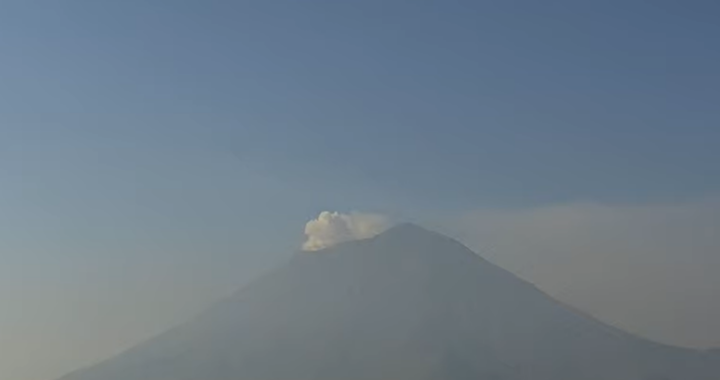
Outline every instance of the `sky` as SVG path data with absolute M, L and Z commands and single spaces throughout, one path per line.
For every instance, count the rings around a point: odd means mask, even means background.
M 719 215 L 720 183 L 720 90 L 719 7 L 716 2 L 436 1 L 134 1 L 7 1 L 0 17 L 0 379 L 53 380 L 64 373 L 109 356 L 186 319 L 302 248 L 306 223 L 324 211 L 379 216 L 384 220 L 414 221 L 454 236 L 489 259 L 533 282 L 552 295 L 616 325 L 662 342 L 695 347 L 720 346 L 720 282 L 714 278 L 720 267 Z

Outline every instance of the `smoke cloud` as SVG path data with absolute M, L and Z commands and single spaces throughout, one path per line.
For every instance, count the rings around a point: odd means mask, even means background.
M 346 214 L 335 212 L 324 211 L 319 214 L 317 218 L 307 222 L 305 228 L 305 234 L 307 238 L 302 247 L 304 251 L 317 251 L 343 242 L 369 238 L 374 236 L 382 232 L 389 227 L 390 223 L 388 219 L 384 216 L 375 214 L 355 213 Z

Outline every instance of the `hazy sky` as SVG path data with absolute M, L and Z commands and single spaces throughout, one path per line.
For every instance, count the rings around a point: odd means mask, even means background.
M 543 1 L 132 1 L 6 1 L 0 12 L 0 379 L 51 380 L 63 373 L 112 354 L 185 319 L 290 254 L 302 244 L 304 223 L 325 210 L 382 214 L 393 220 L 414 220 L 459 237 L 468 245 L 555 295 L 613 323 L 658 340 L 692 346 L 720 345 L 720 261 L 719 222 L 720 172 L 720 24 L 720 6 L 711 1 Z

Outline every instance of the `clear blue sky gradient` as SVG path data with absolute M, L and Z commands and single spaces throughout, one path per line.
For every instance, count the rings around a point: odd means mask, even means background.
M 222 149 L 234 149 L 245 159 L 267 163 L 274 170 L 314 176 L 306 167 L 321 168 L 323 175 L 347 182 L 360 181 L 432 202 L 534 202 L 588 197 L 617 200 L 681 197 L 717 190 L 720 180 L 717 169 L 719 132 L 717 106 L 720 90 L 717 8 L 712 2 L 596 2 L 592 4 L 572 2 L 279 2 L 186 2 L 138 1 L 114 2 L 68 1 L 39 3 L 10 2 L 2 14 L 3 87 L 0 93 L 3 129 L 30 129 L 34 126 L 65 127 L 68 137 L 141 138 L 158 146 L 204 139 Z
M 67 1 L 4 1 L 0 16 L 0 285 L 9 289 L 132 281 L 139 268 L 172 261 L 212 278 L 229 278 L 242 268 L 252 275 L 300 244 L 303 223 L 322 210 L 383 212 L 406 220 L 482 208 L 515 208 L 578 200 L 618 203 L 665 202 L 713 196 L 720 192 L 720 4 L 713 1 L 246 1 Z

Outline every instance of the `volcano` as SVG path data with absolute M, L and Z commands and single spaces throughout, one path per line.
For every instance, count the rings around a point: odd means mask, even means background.
M 500 380 L 720 380 L 720 356 L 716 353 L 666 346 L 640 338 L 600 322 L 554 300 L 530 284 L 487 261 L 454 240 L 411 224 L 402 224 L 370 239 L 340 244 L 321 251 L 296 253 L 291 259 L 195 318 L 111 359 L 65 376 L 62 380 L 452 380 L 479 379 Z

